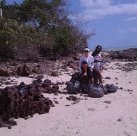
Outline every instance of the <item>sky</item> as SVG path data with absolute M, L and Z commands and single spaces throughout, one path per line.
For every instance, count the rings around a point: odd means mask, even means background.
M 91 49 L 95 48 L 96 45 L 102 45 L 104 49 L 120 49 L 132 47 L 137 47 L 137 0 L 66 0 L 69 4 L 68 8 L 70 13 L 70 18 L 74 23 L 78 25 L 87 33 L 94 33 L 95 35 L 91 37 L 88 41 L 88 44 Z M 11 3 L 14 1 L 18 2 L 22 2 L 22 0 L 7 0 L 7 2 Z

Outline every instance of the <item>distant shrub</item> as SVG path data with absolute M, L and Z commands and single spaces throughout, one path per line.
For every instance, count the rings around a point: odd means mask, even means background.
M 16 22 L 12 20 L 10 20 L 0 19 L 0 29 L 1 27 L 0 34 L 0 57 L 4 59 L 12 58 L 16 57 L 14 56 L 15 50 L 14 40 L 15 41 L 16 41 L 18 32 L 16 31 L 18 31 L 17 28 L 18 27 Z

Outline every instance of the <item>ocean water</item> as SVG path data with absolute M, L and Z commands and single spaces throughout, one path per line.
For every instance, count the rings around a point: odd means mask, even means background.
M 122 46 L 116 47 L 118 46 L 114 47 L 103 47 L 103 50 L 108 51 L 112 51 L 125 50 L 131 48 L 137 48 L 137 46 L 125 46 L 127 47 Z M 89 47 L 92 51 L 96 48 L 94 47 L 91 48 Z

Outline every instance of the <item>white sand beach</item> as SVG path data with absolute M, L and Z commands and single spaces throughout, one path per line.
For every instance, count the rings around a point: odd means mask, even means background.
M 70 95 L 61 94 L 57 95 L 49 94 L 44 94 L 45 97 L 49 97 L 52 100 L 58 101 L 58 104 L 51 108 L 49 113 L 40 115 L 36 114 L 33 117 L 26 120 L 24 119 L 17 119 L 17 125 L 12 127 L 12 129 L 4 128 L 0 128 L 0 136 L 137 136 L 137 107 L 136 109 L 137 101 L 137 70 L 135 70 L 128 72 L 118 69 L 116 64 L 118 63 L 121 65 L 125 62 L 112 62 L 107 65 L 107 70 L 103 70 L 104 84 L 108 83 L 110 84 L 112 83 L 116 85 L 120 88 L 116 93 L 112 94 L 105 95 L 104 97 L 98 99 L 94 98 L 87 97 L 86 95 L 82 95 L 78 94 L 77 97 L 82 99 L 77 103 L 75 103 L 66 99 L 66 97 Z M 62 81 L 64 82 L 69 81 L 71 77 L 67 74 L 63 74 L 58 77 L 49 77 L 45 75 L 44 78 L 48 78 L 52 80 L 52 82 Z M 14 78 L 18 83 L 23 81 L 28 84 L 32 82 L 32 78 Z M 63 85 L 64 86 L 60 86 L 60 90 L 62 90 L 67 86 Z M 110 79 L 105 79 L 105 77 L 110 77 Z

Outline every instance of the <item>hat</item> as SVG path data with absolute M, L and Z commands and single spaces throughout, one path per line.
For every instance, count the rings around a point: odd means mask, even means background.
M 89 48 L 86 48 L 83 50 L 89 52 Z

